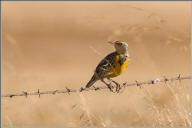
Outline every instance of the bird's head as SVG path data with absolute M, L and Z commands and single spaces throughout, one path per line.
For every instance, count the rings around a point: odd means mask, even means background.
M 116 50 L 119 54 L 123 54 L 127 56 L 128 57 L 130 57 L 128 51 L 128 44 L 126 42 L 120 41 L 109 41 L 110 44 L 113 44 Z

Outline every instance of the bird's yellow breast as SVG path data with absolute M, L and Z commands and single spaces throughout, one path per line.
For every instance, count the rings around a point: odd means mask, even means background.
M 113 67 L 113 69 L 112 67 L 109 73 L 109 77 L 115 77 L 123 73 L 125 70 L 127 66 L 129 61 L 128 58 L 125 58 L 124 60 L 120 60 L 123 58 L 120 58 L 120 56 L 116 56 L 114 60 Z

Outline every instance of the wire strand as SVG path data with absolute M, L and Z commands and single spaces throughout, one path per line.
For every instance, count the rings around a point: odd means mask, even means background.
M 40 91 L 39 88 L 36 92 L 32 92 L 22 91 L 22 93 L 10 94 L 1 95 L 1 97 L 5 98 L 6 97 L 11 98 L 21 96 L 25 96 L 26 98 L 30 95 L 38 95 L 40 99 L 41 94 L 42 95 L 49 94 L 53 95 L 62 93 L 66 93 L 70 95 L 70 93 L 77 93 L 86 91 L 90 91 L 92 90 L 97 91 L 105 89 L 109 89 L 108 88 L 107 86 L 95 87 L 94 86 L 90 88 L 85 88 L 81 87 L 80 89 L 70 89 L 66 87 L 65 89 L 61 90 L 45 91 Z M 179 76 L 175 77 L 168 78 L 164 76 L 165 77 L 161 79 L 157 78 L 150 80 L 140 82 L 136 81 L 132 83 L 124 82 L 124 83 L 120 85 L 120 89 L 130 86 L 134 86 L 135 85 L 141 87 L 141 85 L 149 85 L 153 84 L 162 83 L 162 82 L 166 84 L 168 81 L 172 81 L 179 80 L 181 82 L 183 80 L 191 79 L 191 76 L 184 76 L 182 77 L 179 73 Z

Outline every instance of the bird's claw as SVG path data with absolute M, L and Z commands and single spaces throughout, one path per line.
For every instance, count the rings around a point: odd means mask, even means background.
M 116 83 L 115 82 L 116 87 L 115 90 L 113 90 L 114 88 L 115 87 L 110 84 L 107 85 L 107 86 L 111 92 L 115 93 L 119 93 L 119 92 L 121 88 L 120 84 Z
M 116 86 L 116 91 L 115 92 L 119 93 L 120 89 L 121 89 L 121 85 L 117 82 L 113 80 L 111 80 Z
M 109 85 L 108 83 L 106 83 L 103 79 L 102 82 L 106 84 L 109 90 L 114 93 L 119 93 L 120 89 L 121 89 L 121 85 L 117 82 L 111 79 L 109 79 L 110 81 Z M 110 83 L 113 82 L 116 86 L 115 90 L 114 91 L 114 86 Z
M 107 88 L 108 87 L 110 91 L 114 93 L 113 88 L 114 88 L 111 84 L 107 84 Z
M 120 84 L 116 83 L 116 91 L 118 94 L 121 88 Z

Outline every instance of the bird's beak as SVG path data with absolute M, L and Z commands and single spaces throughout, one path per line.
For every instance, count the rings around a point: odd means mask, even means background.
M 114 45 L 115 42 L 113 41 L 108 41 L 108 43 Z

